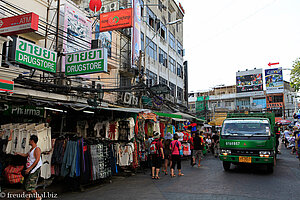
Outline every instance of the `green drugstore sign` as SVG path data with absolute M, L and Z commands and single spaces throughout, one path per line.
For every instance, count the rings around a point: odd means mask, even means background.
M 107 72 L 107 49 L 103 48 L 99 49 L 94 49 L 86 51 L 71 53 L 66 55 L 66 61 L 65 74 L 68 76 L 75 75 L 90 74 L 92 73 Z
M 56 67 L 57 53 L 53 51 L 47 50 L 49 49 L 44 48 L 19 38 L 17 38 L 15 60 L 18 62 L 34 68 L 53 73 L 57 72 L 56 71 Z

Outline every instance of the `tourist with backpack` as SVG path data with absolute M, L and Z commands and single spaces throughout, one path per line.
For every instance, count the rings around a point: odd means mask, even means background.
M 153 135 L 154 140 L 151 143 L 149 148 L 152 164 L 152 179 L 160 179 L 159 174 L 160 169 L 162 164 L 162 159 L 164 159 L 163 146 L 163 145 L 160 139 L 160 135 L 158 132 L 154 132 Z
M 185 174 L 182 174 L 181 170 L 181 166 L 182 146 L 180 141 L 178 141 L 178 137 L 179 138 L 177 134 L 174 135 L 174 140 L 172 141 L 170 145 L 172 161 L 171 172 L 171 177 L 175 177 L 174 171 L 175 167 L 176 163 L 177 164 L 178 174 L 178 176 L 182 176 Z

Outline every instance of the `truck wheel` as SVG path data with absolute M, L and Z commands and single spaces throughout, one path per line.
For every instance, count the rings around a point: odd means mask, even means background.
M 229 171 L 230 169 L 231 163 L 226 161 L 223 161 L 223 167 L 225 171 Z
M 268 164 L 267 167 L 267 172 L 269 173 L 273 173 L 274 169 L 274 164 Z

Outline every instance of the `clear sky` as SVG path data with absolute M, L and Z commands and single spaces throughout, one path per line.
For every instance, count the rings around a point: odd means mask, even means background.
M 205 90 L 221 84 L 230 85 L 235 84 L 235 73 L 239 70 L 243 71 L 247 69 L 261 68 L 266 69 L 269 62 L 279 62 L 278 67 L 288 68 L 292 68 L 292 64 L 295 59 L 300 56 L 300 0 L 180 0 L 185 10 L 184 25 L 184 40 L 185 58 L 189 63 L 189 91 L 201 90 Z M 284 80 L 289 81 L 289 70 L 284 70 Z

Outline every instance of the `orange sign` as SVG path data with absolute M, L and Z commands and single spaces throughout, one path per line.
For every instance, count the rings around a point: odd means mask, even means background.
M 133 22 L 132 15 L 132 8 L 127 8 L 129 9 L 124 9 L 116 11 L 100 14 L 100 32 L 115 30 L 119 29 L 128 28 L 132 27 L 132 20 Z
M 276 103 L 267 103 L 267 108 L 279 108 L 283 107 L 283 102 L 280 102 Z

